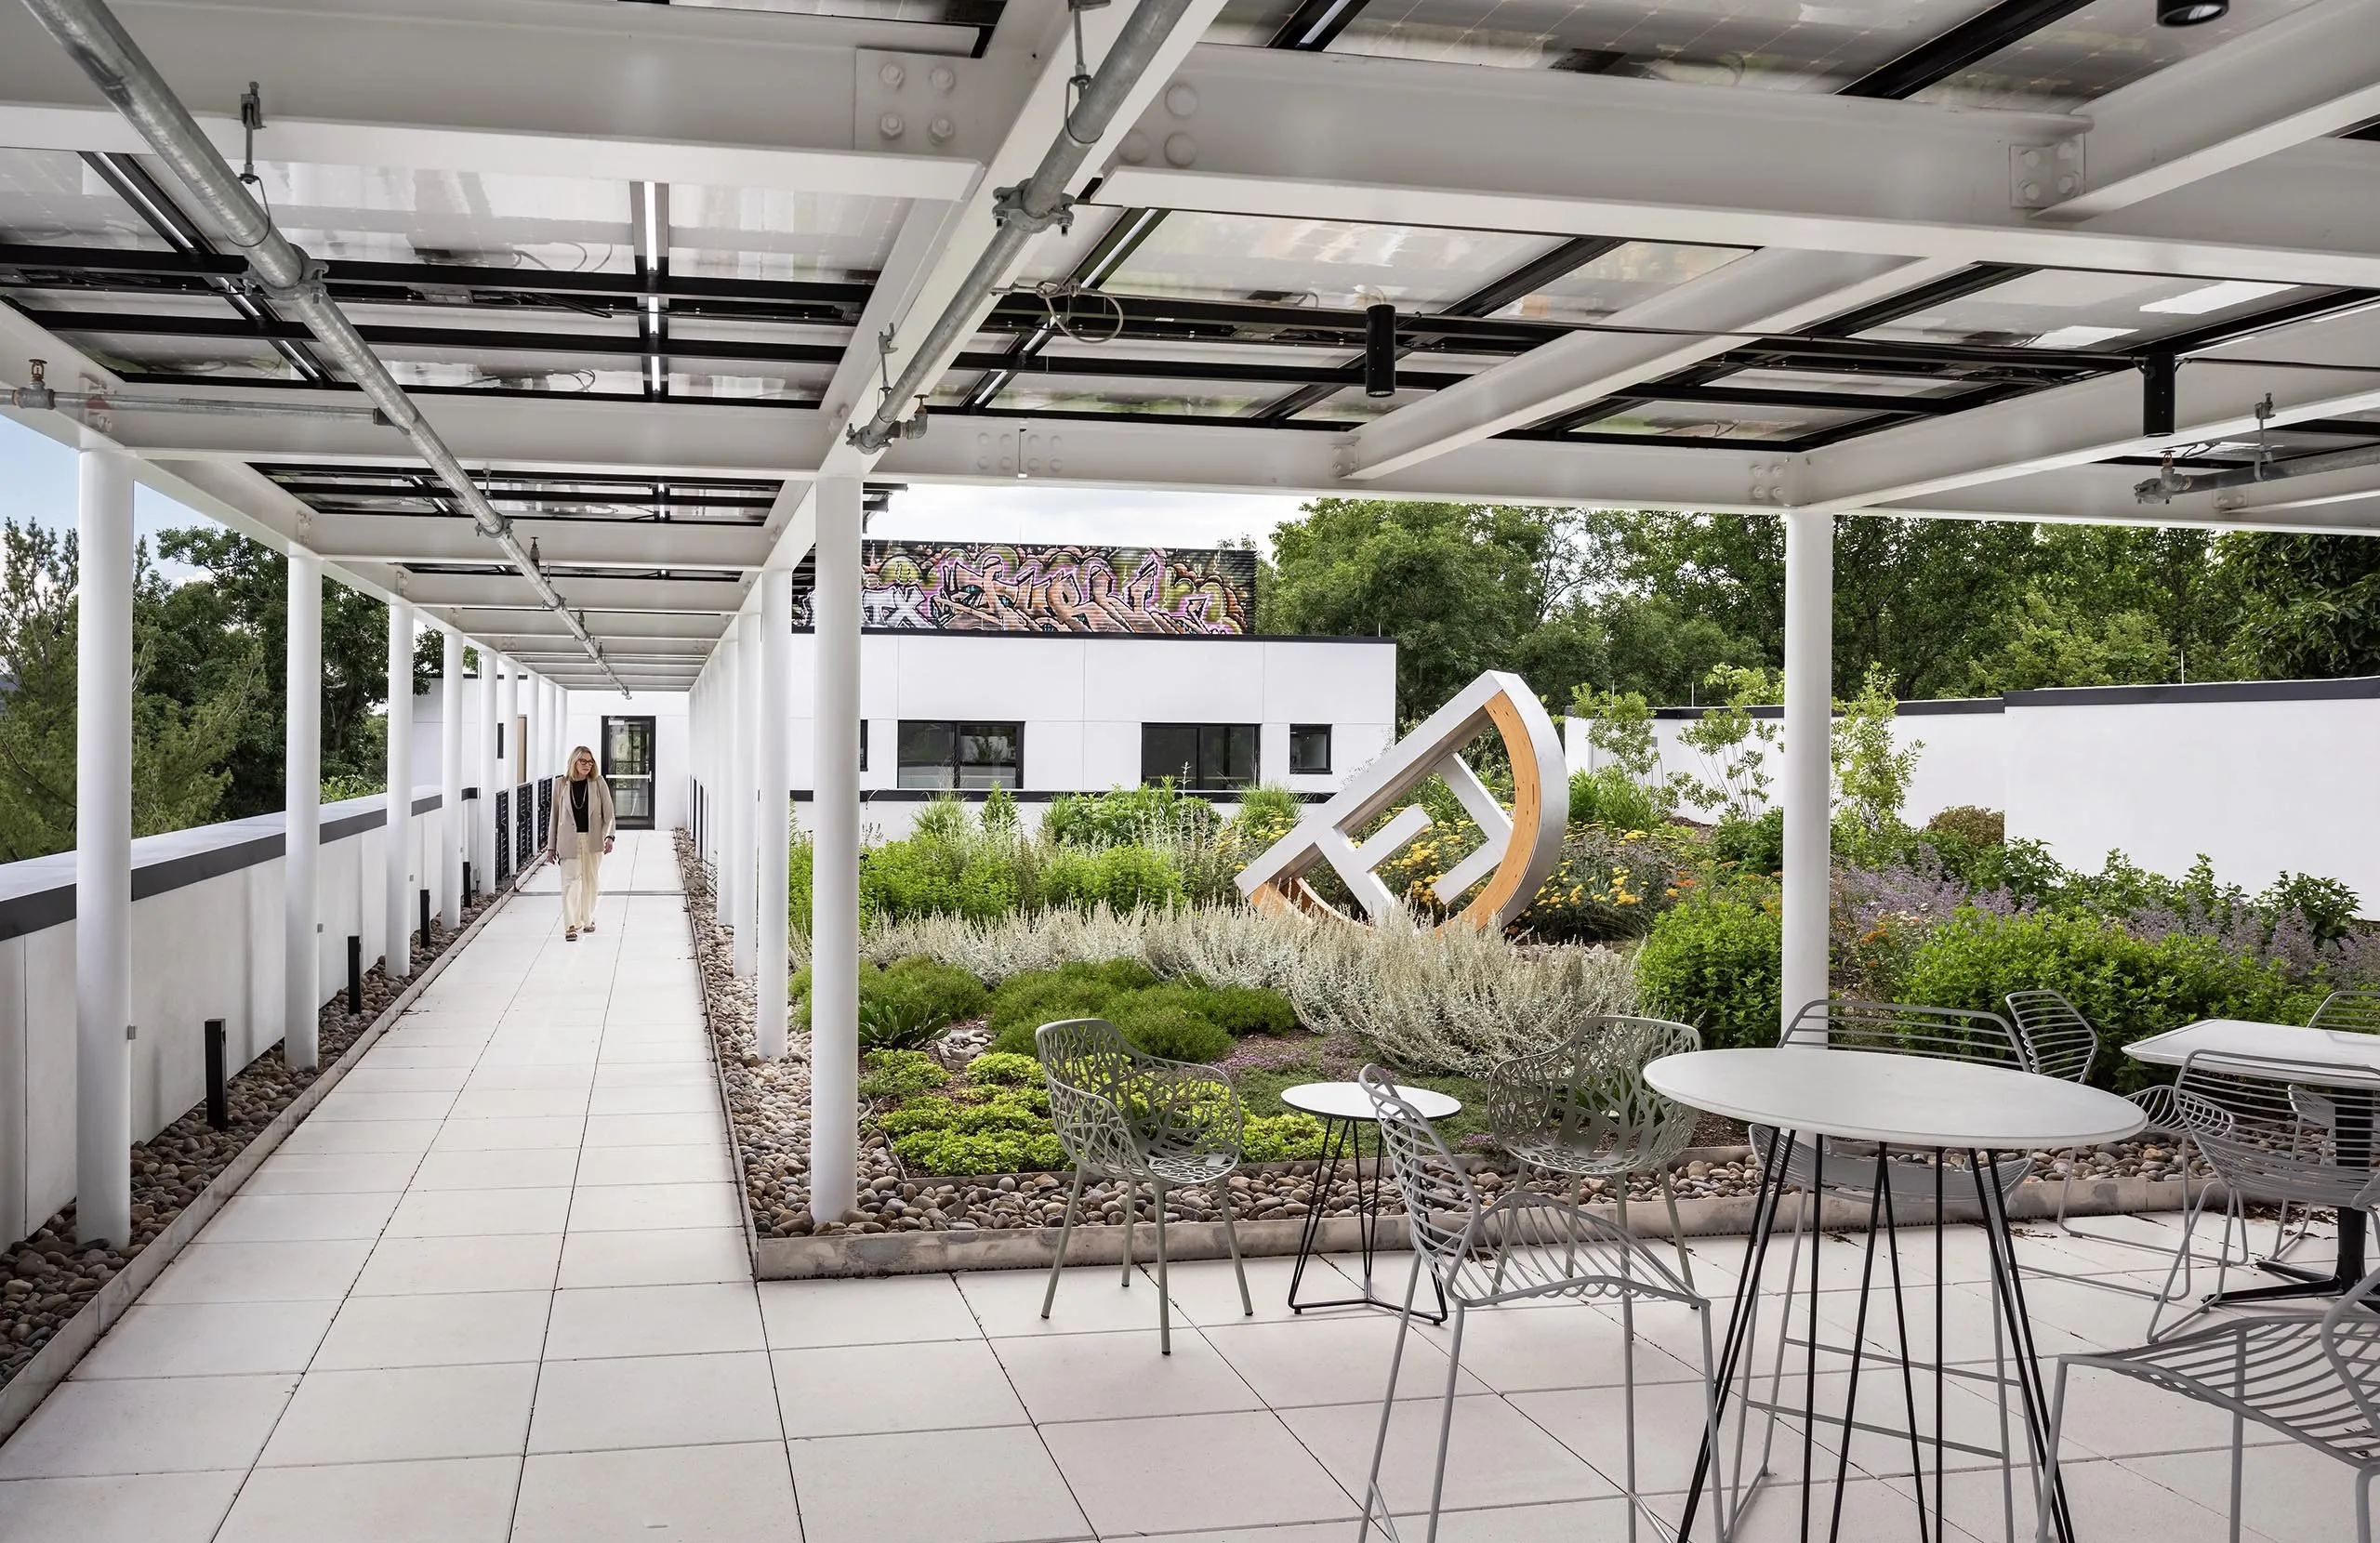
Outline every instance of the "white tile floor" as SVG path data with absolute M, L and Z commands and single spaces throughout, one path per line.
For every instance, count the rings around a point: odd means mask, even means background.
M 1176 1267 L 1174 1355 L 1157 1356 L 1152 1276 L 1071 1271 L 1045 1324 L 1038 1274 L 757 1284 L 750 1280 L 667 837 L 627 837 L 593 936 L 565 943 L 550 893 L 513 901 L 0 1453 L 0 1537 L 81 1543 L 998 1543 L 1139 1536 L 1185 1543 L 1349 1543 L 1394 1323 L 1360 1310 L 1293 1319 L 1284 1310 L 1288 1260 L 1250 1261 L 1257 1314 L 1244 1318 L 1225 1264 Z M 1443 1543 L 1620 1539 L 1619 1324 L 1596 1308 L 1546 1305 L 1476 1314 L 1467 1333 Z M 2188 1405 L 2082 1374 L 2069 1407 L 2069 1479 L 2084 1543 L 2223 1537 L 2228 1424 Z M 1698 1334 L 1683 1312 L 1640 1314 L 1639 1457 L 1658 1508 L 1673 1514 L 1696 1430 Z M 2301 1540 L 2352 1536 L 2350 1474 L 2303 1449 L 2261 1442 L 2248 1461 L 2248 1536 Z M 1385 1487 L 1399 1509 L 1422 1505 L 1448 1332 L 1432 1328 L 1411 1351 Z M 1905 1446 L 1860 1438 L 1844 1497 L 1846 1537 L 1913 1538 Z M 2056 1346 L 2123 1346 L 2146 1325 L 2139 1299 L 2036 1278 L 2030 1300 Z M 2153 1255 L 2040 1230 L 2020 1244 L 2032 1268 L 2137 1278 Z M 1996 1473 L 1952 1478 L 1953 1541 L 2001 1536 Z M 1974 1233 L 1946 1235 L 1950 1306 L 1979 1309 L 1987 1265 Z M 1796 1535 L 1794 1497 L 1779 1490 L 1747 1516 L 1745 1543 Z M 1705 1286 L 1727 1287 L 1741 1244 L 1721 1239 L 1697 1250 Z M 1909 1254 L 1913 1302 L 1931 1302 L 1933 1248 L 1921 1237 Z M 1990 1354 L 1979 1312 L 1951 1337 L 1954 1354 Z M 1821 1292 L 1820 1316 L 1849 1333 L 1851 1293 Z M 1827 1259 L 1829 1286 L 1855 1286 L 1855 1249 Z M 1798 1476 L 1801 1447 L 1780 1433 L 1777 1466 Z M 2154 1240 L 2161 1223 L 2092 1222 Z

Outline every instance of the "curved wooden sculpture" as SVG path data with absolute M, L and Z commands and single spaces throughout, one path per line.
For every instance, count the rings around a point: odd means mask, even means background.
M 1360 845 L 1353 836 L 1434 774 L 1443 777 L 1484 836 L 1480 846 L 1433 886 L 1441 902 L 1450 905 L 1486 877 L 1478 893 L 1446 924 L 1483 929 L 1501 926 L 1527 904 L 1558 864 L 1568 811 L 1562 745 L 1549 716 L 1518 675 L 1486 672 L 1403 739 L 1356 773 L 1340 793 L 1309 811 L 1300 824 L 1241 873 L 1237 885 L 1252 903 L 1263 910 L 1292 906 L 1335 916 L 1342 915 L 1315 893 L 1303 877 L 1324 862 L 1341 876 L 1369 917 L 1377 919 L 1401 904 L 1375 870 L 1431 826 L 1431 814 L 1418 804 L 1408 805 Z M 1461 758 L 1460 750 L 1492 727 L 1506 746 L 1514 776 L 1514 808 L 1508 814 Z

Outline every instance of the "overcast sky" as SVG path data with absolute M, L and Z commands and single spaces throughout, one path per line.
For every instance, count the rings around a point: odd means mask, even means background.
M 1289 497 L 1122 491 L 1060 490 L 1031 484 L 1013 487 L 910 487 L 893 495 L 889 513 L 872 525 L 870 535 L 892 538 L 1204 547 L 1227 539 L 1255 538 L 1259 550 L 1268 550 L 1273 527 L 1297 516 L 1300 500 Z M 0 515 L 72 530 L 76 516 L 76 468 L 73 452 L 7 419 L 0 418 Z M 136 531 L 152 538 L 159 528 L 203 521 L 203 517 L 142 486 L 136 493 Z

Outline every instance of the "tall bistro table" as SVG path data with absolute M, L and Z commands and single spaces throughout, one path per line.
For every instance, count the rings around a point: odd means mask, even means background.
M 2003 1195 L 1993 1178 L 1998 1157 L 2097 1144 L 2130 1137 L 2146 1122 L 2139 1106 L 2096 1088 L 1999 1066 L 1919 1056 L 1804 1047 L 1699 1051 L 1656 1060 L 1644 1072 L 1653 1088 L 1677 1102 L 1770 1128 L 1742 1276 L 1717 1370 L 1722 1411 L 1740 1367 L 1746 1374 L 1745 1419 L 1751 1418 L 1749 1357 L 1764 1268 L 1796 1144 L 1831 1140 L 1875 1144 L 1872 1154 L 1825 1154 L 1800 1169 L 1848 1177 L 1845 1167 L 1871 1169 L 1858 1185 L 1871 1209 L 1856 1323 L 1848 1350 L 1849 1373 L 1840 1418 L 1817 1409 L 1820 1219 L 1814 1206 L 1806 1212 L 1812 1252 L 1805 1348 L 1801 1537 L 1810 1538 L 1817 1426 L 1841 1426 L 1829 1538 L 1838 1538 L 1879 1238 L 1894 1234 L 1896 1198 L 1907 1205 L 1926 1188 L 1925 1223 L 1941 1213 L 1949 1183 L 1971 1184 L 1990 1246 L 1993 1298 L 2014 1364 L 2035 1472 L 2047 1471 L 2048 1405 Z M 1905 1403 L 1919 1537 L 1940 1537 L 1944 1462 L 1942 1290 L 1935 1290 L 1933 1504 L 1929 1518 L 1918 1403 L 1897 1245 L 1886 1243 L 1893 1313 L 1899 1329 L 1897 1369 Z M 1719 1457 L 1706 1435 L 1679 1534 L 1687 1536 L 1706 1483 L 1716 1483 Z M 2051 1507 L 2059 1537 L 2072 1543 L 2071 1520 L 2061 1485 Z M 1952 1154 L 1964 1157 L 1964 1175 L 1946 1165 Z M 1932 1167 L 1913 1169 L 1912 1159 L 1928 1153 Z
M 1380 1214 L 1380 1192 L 1386 1155 L 1376 1154 L 1367 1185 L 1358 1135 L 1378 1117 L 1363 1085 L 1351 1081 L 1329 1081 L 1295 1085 L 1278 1095 L 1286 1105 L 1322 1120 L 1325 1131 L 1312 1203 L 1305 1219 L 1288 1295 L 1288 1303 L 1296 1314 L 1312 1308 L 1366 1305 L 1398 1311 L 1403 1304 L 1373 1295 L 1372 1272 Z M 1355 1162 L 1363 1280 L 1360 1295 L 1316 1301 L 1301 1299 L 1300 1291 L 1318 1239 L 1328 1195 L 1343 1160 Z M 1430 1089 L 1398 1085 L 1395 1091 L 1426 1119 L 1440 1120 L 1461 1112 L 1462 1103 L 1451 1096 Z M 1440 1286 L 1438 1311 L 1433 1322 L 1444 1322 L 1447 1309 Z
M 2334 1064 L 2362 1074 L 2380 1075 L 2380 1035 L 2234 1020 L 2205 1020 L 2126 1045 L 2126 1054 L 2146 1063 L 2181 1067 L 2194 1055 L 2225 1058 L 2226 1073 L 2253 1077 L 2259 1060 Z M 2347 1294 L 2366 1273 L 2367 1222 L 2362 1210 L 2341 1207 L 2337 1212 L 2336 1262 L 2328 1273 L 2272 1259 L 2259 1262 L 2265 1271 L 2286 1278 L 2284 1284 L 2222 1292 L 2213 1299 L 2230 1303 Z M 2323 1089 L 2338 1109 L 2335 1136 L 2341 1159 L 2372 1167 L 2374 1109 L 2372 1093 L 2343 1087 Z

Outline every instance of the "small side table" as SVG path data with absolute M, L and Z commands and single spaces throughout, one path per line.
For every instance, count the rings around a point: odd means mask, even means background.
M 1376 1156 L 1368 1182 L 1362 1167 L 1358 1134 L 1377 1117 L 1363 1086 L 1354 1081 L 1330 1081 L 1296 1085 L 1280 1093 L 1284 1104 L 1322 1120 L 1326 1131 L 1315 1182 L 1316 1202 L 1307 1213 L 1287 1299 L 1294 1313 L 1316 1308 L 1366 1305 L 1398 1311 L 1403 1305 L 1373 1295 L 1372 1277 L 1384 1156 Z M 1327 1199 L 1343 1159 L 1355 1161 L 1364 1289 L 1358 1296 L 1323 1300 L 1301 1300 L 1302 1277 L 1315 1251 Z M 1459 1099 L 1429 1089 L 1400 1085 L 1395 1090 L 1423 1116 L 1435 1121 L 1459 1114 L 1462 1107 Z M 1448 1312 L 1441 1290 L 1435 1323 L 1443 1323 Z

